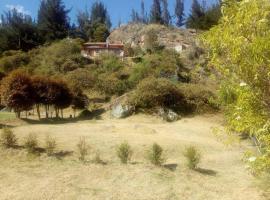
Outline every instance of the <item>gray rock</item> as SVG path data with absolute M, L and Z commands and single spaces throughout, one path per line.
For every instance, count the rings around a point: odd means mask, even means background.
M 128 117 L 129 116 L 133 113 L 134 110 L 133 107 L 132 107 L 128 105 L 117 104 L 113 106 L 112 105 L 111 116 L 117 118 L 117 119 L 124 118 Z
M 163 118 L 163 120 L 167 121 L 168 122 L 174 122 L 180 119 L 182 119 L 180 118 L 182 117 L 173 111 L 169 109 L 167 110 L 163 109 L 165 108 L 160 108 L 158 111 L 158 115 Z

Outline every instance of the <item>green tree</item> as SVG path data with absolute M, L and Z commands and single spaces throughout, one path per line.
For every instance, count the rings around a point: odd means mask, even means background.
M 1 51 L 10 50 L 22 50 L 26 51 L 31 49 L 35 47 L 40 44 L 40 39 L 38 33 L 36 24 L 33 22 L 32 18 L 28 15 L 23 14 L 19 12 L 15 9 L 14 9 L 7 12 L 3 15 L 2 14 L 1 20 L 2 22 L 0 28 L 0 53 Z
M 102 24 L 98 23 L 97 25 L 96 23 L 93 34 L 93 38 L 92 41 L 97 42 L 105 42 L 109 35 L 110 34 L 108 29 L 107 28 L 105 24 Z
M 171 17 L 170 13 L 168 9 L 168 1 L 166 0 L 162 0 L 162 9 L 163 7 L 162 12 L 162 20 L 163 24 L 167 26 L 171 24 Z
M 44 40 L 49 42 L 58 39 L 62 39 L 68 36 L 69 26 L 69 22 L 68 13 L 71 11 L 66 9 L 64 4 L 62 0 L 42 0 L 40 6 L 38 13 L 38 28 L 43 39 Z
M 162 18 L 162 13 L 160 0 L 153 0 L 153 2 L 150 13 L 150 22 L 153 23 L 161 24 L 163 23 Z
M 221 96 L 233 96 L 233 100 L 228 103 L 224 102 L 227 109 L 226 115 L 230 130 L 246 133 L 257 137 L 260 142 L 263 146 L 262 151 L 264 154 L 256 159 L 253 166 L 259 165 L 258 168 L 260 172 L 264 169 L 269 171 L 270 167 L 270 160 L 269 154 L 270 150 L 269 119 L 270 93 L 269 86 L 270 80 L 269 75 L 270 67 L 269 63 L 270 49 L 270 27 L 269 22 L 270 2 L 266 0 L 238 1 L 232 0 L 227 0 L 223 2 L 223 16 L 218 25 L 214 27 L 202 37 L 204 43 L 209 50 L 212 63 L 223 76 L 227 86 Z M 228 94 L 224 95 L 229 90 L 226 88 L 233 88 L 233 95 Z
M 106 25 L 106 28 L 109 29 L 111 28 L 111 22 L 110 17 L 108 13 L 107 9 L 103 3 L 99 1 L 95 1 L 92 6 L 91 9 L 91 15 L 90 20 L 92 25 L 95 24 L 102 24 Z
M 176 22 L 176 26 L 181 27 L 185 24 L 185 20 L 184 7 L 184 1 L 182 0 L 176 0 L 175 10 Z

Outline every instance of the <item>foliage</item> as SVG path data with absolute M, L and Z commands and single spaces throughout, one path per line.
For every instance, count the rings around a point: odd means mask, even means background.
M 126 142 L 124 143 L 122 143 L 119 147 L 118 145 L 117 151 L 117 155 L 123 164 L 127 164 L 128 161 L 130 161 L 132 155 L 132 151 L 130 145 Z
M 92 116 L 92 112 L 86 109 L 85 109 L 82 111 L 81 112 L 78 116 L 78 118 L 79 118 L 83 119 L 88 118 Z
M 176 22 L 176 26 L 181 27 L 184 25 L 185 25 L 185 21 L 184 6 L 184 0 L 176 0 L 175 10 Z
M 161 24 L 163 23 L 162 20 L 162 13 L 161 4 L 160 0 L 153 0 L 153 2 L 150 13 L 150 22 L 153 23 Z
M 6 128 L 3 128 L 1 133 L 0 140 L 1 145 L 6 148 L 11 148 L 16 146 L 17 144 L 17 140 L 16 136 L 10 128 L 4 127 Z
M 11 71 L 21 67 L 23 67 L 29 64 L 30 60 L 30 58 L 28 54 L 24 52 L 20 51 L 6 51 L 0 59 L 0 67 L 1 71 L 6 72 L 11 72 Z
M 196 148 L 197 147 L 190 146 L 185 149 L 184 156 L 185 156 L 187 160 L 187 164 L 189 168 L 193 170 L 196 169 L 197 169 L 197 167 L 200 161 L 201 157 L 201 155 Z
M 79 68 L 66 74 L 66 77 L 65 77 L 70 84 L 83 89 L 88 89 L 92 88 L 95 84 L 97 80 L 97 78 L 94 72 L 85 68 Z
M 159 145 L 156 143 L 154 143 L 151 148 L 149 152 L 148 153 L 148 158 L 151 163 L 157 166 L 161 166 L 165 161 L 165 158 L 163 154 L 163 148 Z
M 161 0 L 162 4 L 162 23 L 167 26 L 171 25 L 171 17 L 170 13 L 168 9 L 168 0 Z
M 69 26 L 69 22 L 68 13 L 71 11 L 66 9 L 64 4 L 62 0 L 42 0 L 40 4 L 40 7 L 38 13 L 38 28 L 42 38 L 45 41 L 49 41 L 49 42 L 57 39 L 61 39 L 65 38 L 68 34 Z
M 206 5 L 201 5 L 198 0 L 193 0 L 192 4 L 191 13 L 188 17 L 186 21 L 186 24 L 187 28 L 191 28 L 204 30 L 208 30 L 215 25 L 217 25 L 219 20 L 221 16 L 221 3 L 217 3 L 208 8 L 207 9 Z
M 30 110 L 34 104 L 34 99 L 32 81 L 28 75 L 22 71 L 15 71 L 11 73 L 6 77 L 2 80 L 1 91 L 1 99 L 3 104 L 8 107 L 14 109 L 14 110 L 17 115 L 17 117 L 20 117 L 20 112 Z
M 86 156 L 89 154 L 89 146 L 86 142 L 86 139 L 82 137 L 82 139 L 81 137 L 77 145 L 78 152 L 79 156 L 79 160 L 84 161 L 85 161 Z
M 40 39 L 35 22 L 32 20 L 31 16 L 21 13 L 18 10 L 14 9 L 7 12 L 1 17 L 0 36 L 0 42 L 1 44 L 0 49 L 0 53 L 9 50 L 21 50 L 26 51 L 31 49 L 39 45 L 40 43 Z
M 139 108 L 152 109 L 150 108 L 160 107 L 167 108 L 171 109 L 175 111 L 182 111 L 186 108 L 187 104 L 183 94 L 180 91 L 173 83 L 165 79 L 161 78 L 157 79 L 157 78 L 148 77 L 150 78 L 145 79 L 139 83 L 136 89 L 132 95 L 131 96 L 129 101 L 133 105 L 138 109 Z
M 269 152 L 269 132 L 265 131 L 268 123 L 270 102 L 269 99 L 269 66 L 270 44 L 269 40 L 270 36 L 269 21 L 270 3 L 266 0 L 240 1 L 226 0 L 222 8 L 223 12 L 223 16 L 218 25 L 205 34 L 202 39 L 204 43 L 209 50 L 211 62 L 228 81 L 226 86 L 221 92 L 221 98 L 225 106 L 227 119 L 230 129 L 249 134 L 255 136 L 259 140 L 263 147 L 264 154 L 256 160 L 263 162 L 256 162 L 261 170 L 267 168 L 264 166 L 269 166 L 269 156 L 267 152 Z M 235 84 L 238 87 L 234 88 Z
M 52 156 L 55 151 L 55 150 L 57 146 L 56 140 L 50 136 L 47 136 L 45 142 L 45 149 L 48 156 Z
M 26 149 L 28 153 L 35 153 L 38 146 L 38 142 L 37 135 L 33 133 L 31 133 L 27 135 L 24 139 L 24 146 Z

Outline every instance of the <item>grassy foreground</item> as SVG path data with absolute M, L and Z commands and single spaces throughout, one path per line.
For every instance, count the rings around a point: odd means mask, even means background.
M 102 199 L 119 200 L 176 200 L 180 199 L 191 200 L 214 200 L 218 199 L 227 200 L 244 200 L 249 199 L 258 200 L 262 199 L 259 189 L 255 187 L 252 176 L 247 171 L 241 159 L 244 151 L 253 147 L 245 140 L 236 145 L 227 147 L 212 134 L 211 127 L 221 127 L 222 119 L 217 116 L 199 116 L 192 118 L 188 118 L 172 124 L 165 123 L 156 118 L 142 115 L 138 115 L 125 120 L 112 120 L 106 119 L 95 121 L 86 121 L 74 123 L 48 125 L 44 124 L 38 125 L 25 125 L 14 128 L 14 132 L 19 138 L 18 142 L 22 144 L 24 136 L 31 132 L 38 135 L 41 147 L 43 146 L 46 135 L 51 135 L 56 138 L 59 152 L 56 157 L 49 158 L 44 154 L 37 156 L 28 156 L 24 149 L 10 150 L 0 150 L 0 188 L 1 192 L 0 199 L 11 199 L 15 200 L 24 199 L 47 199 L 62 200 L 85 199 L 98 200 Z M 167 161 L 164 167 L 155 167 L 148 163 L 145 157 L 145 152 L 155 142 L 159 144 L 166 150 Z M 194 145 L 201 150 L 203 156 L 198 171 L 192 171 L 187 168 L 183 154 L 184 148 L 189 145 Z M 124 141 L 128 141 L 134 152 L 131 163 L 127 165 L 122 165 L 116 155 L 116 146 Z M 76 144 L 83 135 L 92 148 L 86 163 L 79 162 L 76 152 Z M 96 151 L 99 151 L 104 164 L 96 164 L 92 162 Z

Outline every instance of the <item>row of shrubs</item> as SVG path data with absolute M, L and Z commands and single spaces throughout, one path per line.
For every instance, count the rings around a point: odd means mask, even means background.
M 164 155 L 164 151 L 162 147 L 155 142 L 147 152 L 147 158 L 153 165 L 157 166 L 161 166 L 165 163 L 166 159 Z M 4 128 L 0 136 L 0 140 L 2 147 L 7 148 L 15 148 L 18 146 L 18 142 L 16 136 L 10 128 Z M 184 154 L 187 160 L 187 166 L 191 169 L 196 170 L 201 158 L 201 154 L 195 147 L 191 146 L 185 149 Z M 126 142 L 120 144 L 116 149 L 116 153 L 122 164 L 126 164 L 131 161 L 133 153 L 131 146 Z M 30 133 L 24 139 L 24 147 L 29 154 L 33 154 L 37 153 L 38 147 L 39 145 L 37 135 Z M 89 153 L 90 146 L 86 142 L 85 138 L 81 138 L 77 144 L 77 151 L 79 160 L 85 162 L 86 158 Z M 48 156 L 53 156 L 56 150 L 57 144 L 56 140 L 50 136 L 46 136 L 44 149 Z M 103 163 L 102 158 L 101 160 L 100 156 L 98 152 L 95 157 L 95 163 Z

